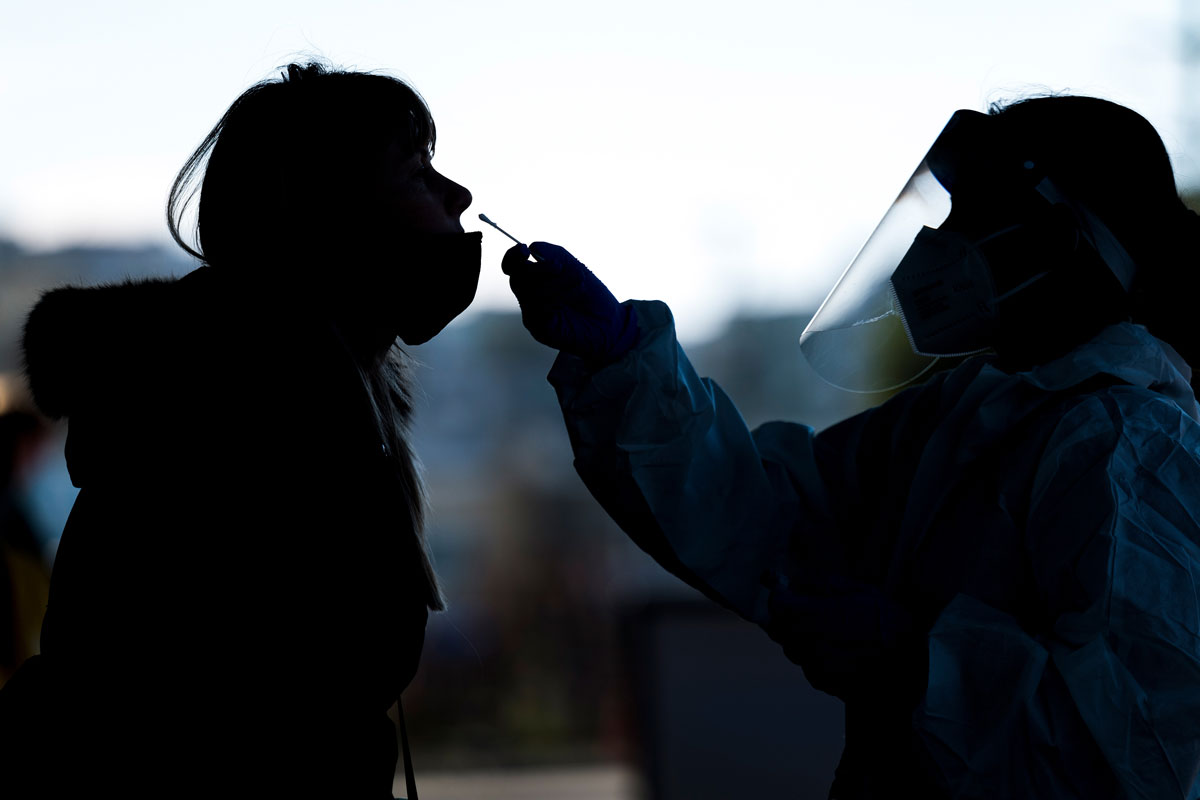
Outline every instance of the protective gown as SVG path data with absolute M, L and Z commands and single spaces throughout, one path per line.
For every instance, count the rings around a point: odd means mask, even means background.
M 918 681 L 911 701 L 872 693 L 847 699 L 847 743 L 835 796 L 889 796 L 906 786 L 949 797 L 1063 797 L 1198 798 L 1200 788 L 1200 411 L 1189 384 L 1191 370 L 1173 349 L 1136 324 L 1113 325 L 1068 355 L 1025 372 L 1005 373 L 989 357 L 976 357 L 818 434 L 806 425 L 774 421 L 751 431 L 718 385 L 697 376 L 676 340 L 670 310 L 661 302 L 633 301 L 642 333 L 636 349 L 599 371 L 574 356 L 560 354 L 548 378 L 558 393 L 582 479 L 618 524 L 665 568 L 750 621 L 770 625 L 765 571 L 828 570 L 877 587 L 913 616 L 922 646 L 889 667 Z

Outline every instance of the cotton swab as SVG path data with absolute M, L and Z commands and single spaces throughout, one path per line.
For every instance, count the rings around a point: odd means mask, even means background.
M 513 236 L 487 217 L 485 214 L 480 213 L 478 216 L 480 220 L 490 225 L 513 241 L 518 244 L 524 244 L 519 240 Z

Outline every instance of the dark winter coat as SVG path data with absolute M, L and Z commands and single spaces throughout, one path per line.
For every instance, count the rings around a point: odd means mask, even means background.
M 298 310 L 272 286 L 250 284 L 209 267 L 178 279 L 56 290 L 44 296 L 28 318 L 25 341 L 28 378 L 37 403 L 48 415 L 69 419 L 67 458 L 73 482 L 81 489 L 58 549 L 39 660 L 13 682 L 2 729 L 31 707 L 42 724 L 20 739 L 27 764 L 49 756 L 52 774 L 70 791 L 135 795 L 389 797 L 396 754 L 395 730 L 385 713 L 413 677 L 422 647 L 429 591 L 395 463 L 380 437 L 359 372 L 332 326 Z

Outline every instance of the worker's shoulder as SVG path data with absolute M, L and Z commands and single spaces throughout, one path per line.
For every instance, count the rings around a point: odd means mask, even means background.
M 1047 446 L 1047 451 L 1087 451 L 1097 458 L 1104 457 L 1116 464 L 1162 459 L 1173 453 L 1187 454 L 1193 470 L 1200 475 L 1200 424 L 1172 399 L 1151 388 L 1113 381 L 1067 397 L 1057 411 Z

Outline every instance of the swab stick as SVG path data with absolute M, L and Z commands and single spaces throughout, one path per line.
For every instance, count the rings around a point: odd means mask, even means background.
M 518 244 L 524 244 L 519 240 L 513 236 L 487 217 L 485 214 L 481 213 L 478 215 L 480 220 L 490 225 L 513 241 Z

